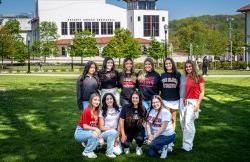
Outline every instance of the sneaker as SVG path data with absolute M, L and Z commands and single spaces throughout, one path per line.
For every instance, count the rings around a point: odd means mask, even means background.
M 172 152 L 173 151 L 173 147 L 170 143 L 170 145 L 168 145 L 167 150 L 168 152 Z
M 87 157 L 90 158 L 97 158 L 97 155 L 93 152 L 91 152 L 87 153 L 83 152 L 82 155 Z
M 113 150 L 113 153 L 116 155 L 120 155 L 122 152 L 120 145 L 116 146 L 115 146 Z
M 116 155 L 114 154 L 106 154 L 107 157 L 112 158 L 116 158 Z
M 193 149 L 187 149 L 183 147 L 181 147 L 181 150 L 185 152 L 189 152 Z
M 136 147 L 136 155 L 141 156 L 143 154 L 142 149 L 141 147 Z
M 165 159 L 167 157 L 168 149 L 167 145 L 165 145 L 162 150 L 160 158 L 163 159 Z
M 125 154 L 129 154 L 130 153 L 130 149 L 128 148 L 124 148 L 124 152 Z
M 83 147 L 86 147 L 85 143 L 83 142 L 81 143 Z

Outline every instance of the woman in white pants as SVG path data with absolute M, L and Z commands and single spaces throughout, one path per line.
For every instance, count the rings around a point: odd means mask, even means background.
M 200 106 L 202 100 L 204 96 L 204 84 L 205 82 L 202 76 L 198 75 L 198 74 L 196 70 L 194 62 L 187 60 L 184 67 L 185 69 L 185 76 L 182 76 L 181 81 L 180 98 L 181 96 L 180 103 L 180 120 L 181 126 L 183 133 L 183 138 L 182 149 L 185 151 L 191 151 L 193 146 L 193 142 L 195 134 L 195 129 L 194 120 L 198 118 Z

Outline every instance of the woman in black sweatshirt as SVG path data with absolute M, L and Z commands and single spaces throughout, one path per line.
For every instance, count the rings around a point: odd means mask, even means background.
M 151 105 L 151 99 L 153 95 L 158 95 L 159 93 L 159 89 L 161 84 L 160 81 L 160 76 L 154 69 L 154 64 L 152 59 L 150 58 L 146 58 L 144 62 L 144 70 L 139 72 L 137 79 L 138 89 L 142 97 L 142 101 L 143 105 L 148 111 Z
M 100 82 L 97 73 L 97 66 L 95 62 L 91 61 L 90 61 L 86 63 L 83 73 L 77 80 L 76 89 L 77 95 L 77 102 L 79 109 L 79 110 L 83 111 L 85 108 L 89 106 L 89 101 L 91 94 L 96 93 L 98 93 L 98 90 L 100 86 Z
M 135 90 L 136 86 L 136 75 L 133 69 L 133 60 L 130 58 L 125 58 L 123 64 L 123 70 L 120 74 L 119 72 L 119 88 L 121 88 L 120 101 L 121 106 L 123 107 L 130 104 L 130 99 L 129 99 L 132 94 Z
M 118 80 L 119 76 L 118 75 L 118 71 L 115 70 L 115 66 L 114 61 L 112 58 L 108 57 L 106 57 L 103 62 L 102 70 L 98 71 L 98 75 L 101 83 L 100 91 L 101 89 L 101 94 L 102 98 L 106 93 L 112 93 L 115 97 L 116 100 L 119 105 L 120 101 L 120 96 L 118 90 Z

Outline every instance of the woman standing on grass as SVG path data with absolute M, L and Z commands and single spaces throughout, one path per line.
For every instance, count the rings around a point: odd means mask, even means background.
M 91 94 L 99 92 L 98 91 L 99 86 L 100 88 L 100 83 L 99 79 L 97 75 L 97 66 L 95 62 L 91 61 L 90 61 L 86 63 L 86 64 L 82 75 L 78 78 L 77 83 L 76 90 L 77 88 L 77 102 L 78 106 L 81 111 L 85 109 L 89 105 L 89 101 Z
M 133 60 L 130 58 L 125 58 L 123 64 L 123 70 L 119 75 L 119 87 L 121 88 L 120 101 L 121 106 L 123 107 L 130 104 L 129 97 L 130 99 L 131 94 L 135 91 L 136 85 L 136 74 L 134 73 L 133 66 Z
M 193 142 L 195 134 L 195 129 L 194 120 L 198 118 L 199 113 L 200 105 L 204 96 L 204 88 L 205 82 L 202 76 L 198 75 L 197 71 L 196 71 L 194 62 L 189 60 L 185 63 L 184 69 L 185 67 L 185 83 L 182 83 L 181 93 L 184 94 L 183 103 L 180 103 L 184 106 L 180 106 L 180 120 L 181 126 L 183 133 L 183 140 L 182 149 L 185 151 L 191 151 L 193 146 Z
M 115 158 L 118 153 L 118 155 L 122 152 L 115 152 L 114 147 L 115 143 L 117 145 L 119 144 L 118 129 L 118 123 L 120 114 L 120 110 L 116 102 L 114 95 L 110 93 L 106 93 L 103 98 L 102 101 L 103 105 L 99 115 L 99 127 L 102 132 L 101 136 L 107 143 L 107 147 L 106 156 L 111 158 Z
M 130 153 L 130 149 L 129 149 L 131 142 L 132 144 L 133 139 L 135 139 L 137 145 L 136 149 L 136 153 L 138 156 L 142 155 L 142 145 L 144 141 L 145 133 L 145 129 L 143 125 L 145 121 L 146 113 L 146 111 L 144 107 L 143 109 L 141 98 L 138 92 L 134 91 L 131 96 L 130 98 L 131 102 L 131 104 L 123 108 L 120 115 L 120 119 L 119 123 L 120 127 L 121 139 L 122 146 L 126 155 Z
M 163 100 L 164 105 L 168 108 L 169 108 L 172 116 L 172 119 L 174 130 L 176 126 L 176 113 L 179 108 L 179 102 L 180 96 L 179 92 L 180 88 L 180 79 L 181 75 L 177 70 L 175 63 L 172 58 L 166 58 L 164 61 L 164 68 L 165 74 L 164 72 L 161 76 L 162 89 L 161 92 L 161 96 Z
M 161 84 L 160 81 L 160 76 L 154 69 L 154 64 L 152 59 L 150 58 L 146 58 L 144 62 L 144 70 L 139 72 L 138 77 L 137 77 L 139 93 L 141 94 L 142 98 L 143 106 L 147 109 L 145 110 L 149 110 L 151 103 L 151 99 L 153 95 L 158 95 L 159 93 L 159 89 Z
M 108 57 L 106 57 L 103 62 L 102 70 L 99 71 L 98 74 L 101 84 L 101 88 L 100 86 L 101 92 L 101 96 L 103 97 L 105 93 L 112 93 L 115 97 L 118 104 L 120 103 L 120 96 L 118 90 L 118 73 L 115 69 L 115 67 L 114 60 L 112 58 Z
M 148 155 L 152 157 L 155 156 L 159 155 L 160 150 L 161 152 L 161 158 L 166 158 L 168 149 L 166 146 L 173 142 L 175 138 L 175 134 L 174 129 L 172 123 L 172 119 L 171 114 L 168 109 L 166 109 L 160 96 L 156 95 L 152 97 L 152 106 L 148 114 L 147 121 L 147 126 L 148 140 L 149 148 Z
M 89 105 L 82 113 L 81 117 L 74 134 L 76 140 L 81 143 L 86 143 L 84 151 L 83 150 L 82 155 L 87 157 L 90 158 L 96 158 L 97 156 L 93 151 L 95 150 L 98 144 L 99 138 L 100 140 L 101 130 L 99 130 L 97 126 L 98 122 L 99 107 L 100 103 L 100 98 L 99 94 L 95 93 L 93 94 L 92 94 L 90 98 Z

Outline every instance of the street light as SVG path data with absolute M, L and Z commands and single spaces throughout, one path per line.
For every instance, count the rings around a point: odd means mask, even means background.
M 30 38 L 31 39 L 29 35 L 29 33 L 27 34 L 27 38 L 28 52 L 28 69 L 27 73 L 31 73 L 30 68 L 30 40 L 31 42 Z
M 164 25 L 165 37 L 165 57 L 167 57 L 167 39 L 168 25 L 166 24 Z
M 233 46 L 232 48 L 232 29 L 233 31 L 232 25 L 232 21 L 235 19 L 231 17 L 229 17 L 227 18 L 228 26 L 229 33 L 230 47 L 230 53 L 231 61 L 230 59 L 231 63 L 231 70 L 232 68 L 232 59 L 233 61 L 232 52 L 233 54 L 232 50 Z

